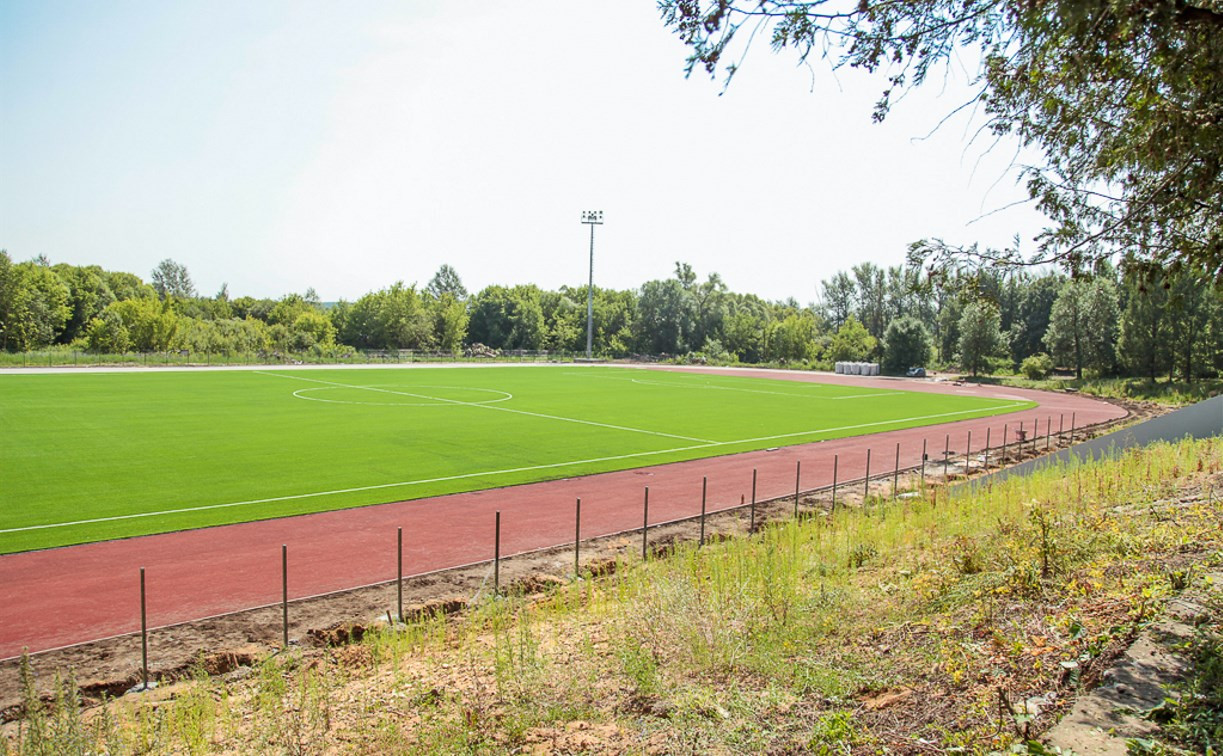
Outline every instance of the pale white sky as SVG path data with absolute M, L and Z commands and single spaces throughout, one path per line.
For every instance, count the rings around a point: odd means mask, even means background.
M 19 261 L 44 253 L 54 262 L 96 264 L 145 276 L 165 256 L 187 265 L 201 293 L 212 294 L 226 281 L 232 295 L 276 296 L 313 286 L 324 300 L 351 299 L 400 279 L 424 285 L 443 262 L 454 266 L 472 292 L 492 283 L 584 284 L 589 237 L 579 211 L 602 208 L 606 221 L 596 235 L 595 283 L 623 289 L 671 274 L 675 260 L 690 262 L 701 276 L 717 270 L 734 290 L 812 302 L 820 280 L 863 260 L 898 265 L 909 242 L 927 236 L 1002 246 L 1018 232 L 1026 241 L 1040 229 L 1040 218 L 1027 206 L 968 223 L 1025 195 L 1008 168 L 1016 147 L 968 141 L 977 125 L 959 117 L 929 139 L 920 139 L 967 96 L 962 74 L 929 85 L 900 104 L 883 126 L 870 123 L 871 107 L 885 81 L 818 62 L 806 69 L 760 40 L 725 95 L 720 81 L 682 75 L 686 50 L 662 24 L 651 0 L 530 0 L 516 3 L 235 1 L 64 2 L 60 0 L 0 0 L 0 245 Z

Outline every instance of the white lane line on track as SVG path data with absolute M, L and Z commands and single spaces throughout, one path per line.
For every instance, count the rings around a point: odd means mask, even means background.
M 876 426 L 922 420 L 929 420 L 966 414 L 1013 408 L 1014 403 L 985 408 L 944 413 L 792 433 L 651 451 L 556 463 L 462 474 L 429 479 L 413 480 L 243 501 L 123 515 L 4 529 L 0 529 L 0 534 L 14 533 L 132 519 L 220 509 L 256 504 L 270 503 L 409 486 L 507 474 L 536 471 L 627 459 L 639 458 L 713 447 L 722 447 L 810 435 L 817 435 Z
M 504 412 L 539 418 L 555 420 L 604 428 L 697 442 L 703 444 L 715 444 L 715 441 L 661 432 L 546 414 L 486 404 L 461 401 L 403 391 L 398 391 L 371 386 L 354 385 L 303 377 L 295 375 L 286 375 L 261 371 L 255 371 L 260 375 L 312 382 L 337 387 L 366 390 L 415 398 L 428 399 L 451 404 Z

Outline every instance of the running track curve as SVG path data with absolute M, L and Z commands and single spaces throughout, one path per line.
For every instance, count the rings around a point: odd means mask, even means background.
M 1069 431 L 1072 413 L 1079 428 L 1124 417 L 1127 412 L 1111 404 L 1077 395 L 1033 391 L 1006 387 L 903 381 L 905 390 L 1034 400 L 1038 408 L 1004 415 L 603 474 L 359 508 L 0 556 L 0 659 L 59 648 L 139 630 L 138 573 L 145 566 L 148 584 L 148 624 L 155 628 L 280 602 L 280 545 L 288 544 L 290 600 L 394 580 L 396 527 L 405 529 L 405 576 L 492 559 L 494 511 L 502 511 L 502 556 L 572 542 L 574 501 L 581 497 L 583 539 L 640 527 L 644 486 L 650 486 L 650 522 L 659 523 L 699 514 L 702 475 L 709 478 L 709 511 L 738 505 L 742 496 L 750 496 L 752 469 L 758 469 L 758 499 L 778 497 L 794 492 L 796 463 L 800 463 L 803 489 L 831 485 L 834 454 L 839 456 L 839 480 L 862 478 L 869 448 L 876 475 L 893 468 L 898 442 L 901 467 L 919 465 L 923 439 L 928 441 L 930 459 L 940 459 L 947 434 L 953 451 L 963 454 L 970 431 L 978 450 L 990 428 L 995 445 L 1001 439 L 1003 426 L 1040 424 L 1040 435 L 1062 415 Z M 656 368 L 743 375 L 897 389 L 897 380 L 782 371 L 690 368 Z

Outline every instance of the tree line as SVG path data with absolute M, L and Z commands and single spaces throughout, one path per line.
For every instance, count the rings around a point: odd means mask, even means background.
M 820 283 L 818 302 L 772 301 L 731 290 L 716 272 L 700 278 L 689 264 L 677 263 L 673 276 L 629 290 L 593 289 L 593 350 L 600 357 L 659 355 L 716 363 L 781 364 L 826 369 L 837 360 L 880 361 L 888 373 L 914 366 L 955 367 L 975 374 L 1019 370 L 1034 378 L 1060 368 L 1081 376 L 1129 375 L 1190 381 L 1223 373 L 1223 289 L 1188 273 L 1123 273 L 1104 265 L 1089 276 L 1071 277 L 1049 270 L 980 271 L 931 280 L 916 267 L 859 264 Z M 324 305 L 313 289 L 276 298 L 231 297 L 226 286 L 212 297 L 198 294 L 185 265 L 163 260 L 145 281 L 131 273 L 52 263 L 43 258 L 17 263 L 0 250 L 0 350 L 18 352 L 57 346 L 106 354 L 179 350 L 215 354 L 286 353 L 325 357 L 360 350 L 412 350 L 457 353 L 474 350 L 522 350 L 576 353 L 585 349 L 587 288 L 583 285 L 547 290 L 534 285 L 490 286 L 470 295 L 454 268 L 444 264 L 424 287 L 400 282 L 350 301 Z

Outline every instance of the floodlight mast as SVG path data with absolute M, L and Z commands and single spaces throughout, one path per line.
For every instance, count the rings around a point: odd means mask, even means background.
M 592 359 L 593 324 L 593 255 L 595 226 L 603 224 L 603 211 L 582 211 L 581 216 L 581 223 L 585 224 L 590 226 L 590 243 L 589 266 L 587 322 L 586 359 Z

